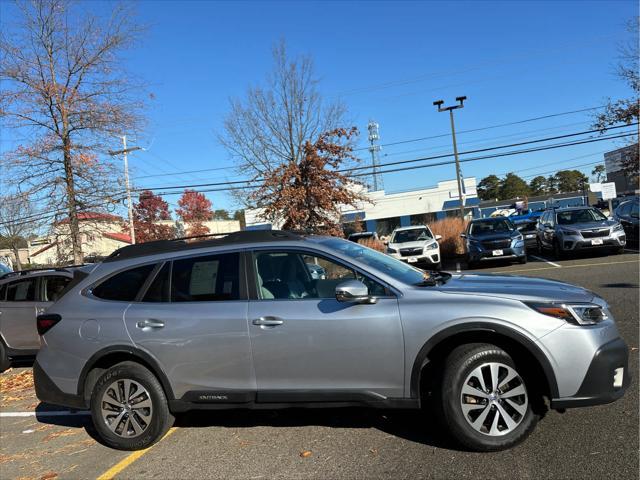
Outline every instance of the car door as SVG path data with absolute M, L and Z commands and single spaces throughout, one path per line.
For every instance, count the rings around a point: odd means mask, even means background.
M 253 279 L 250 283 L 249 326 L 258 393 L 257 398 L 261 402 L 296 401 L 347 401 L 365 398 L 401 397 L 403 393 L 404 363 L 404 346 L 397 299 L 389 289 L 348 265 L 312 251 L 257 249 L 251 254 L 249 264 Z M 335 286 L 344 281 L 353 278 L 363 281 L 379 300 L 374 304 L 341 303 L 335 299 Z M 319 265 L 324 273 L 319 277 L 312 272 L 319 270 L 309 265 Z
M 248 306 L 245 277 L 240 267 L 240 253 L 234 252 L 194 256 L 167 261 L 157 267 L 144 292 L 126 311 L 125 318 L 127 329 L 134 343 L 149 352 L 158 360 L 168 377 L 177 399 L 185 396 L 185 400 L 212 402 L 240 402 L 252 400 L 255 394 L 255 378 L 253 374 L 247 323 L 247 310 Z
M 631 209 L 633 203 L 629 202 L 622 205 L 617 209 L 616 216 L 618 220 L 622 225 L 626 235 L 630 237 L 633 233 L 633 225 L 631 215 Z
M 37 277 L 32 277 L 11 281 L 5 286 L 3 297 L 0 301 L 0 331 L 7 346 L 12 349 L 29 350 L 36 350 L 40 347 L 36 324 L 36 308 L 38 304 L 36 300 L 37 284 Z
M 542 217 L 541 226 L 541 241 L 544 246 L 548 248 L 552 248 L 554 243 L 555 235 L 554 222 L 555 212 L 548 212 Z

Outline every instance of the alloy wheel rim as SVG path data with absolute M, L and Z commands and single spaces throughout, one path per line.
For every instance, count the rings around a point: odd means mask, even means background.
M 153 409 L 151 397 L 147 389 L 138 382 L 130 379 L 118 379 L 109 385 L 102 396 L 101 407 L 101 414 L 104 422 L 111 432 L 123 438 L 134 438 L 145 432 L 149 426 L 152 418 Z
M 466 421 L 478 432 L 490 436 L 501 436 L 512 432 L 522 423 L 528 407 L 528 396 L 525 384 L 516 370 L 508 365 L 497 362 L 490 362 L 482 364 L 473 370 L 467 377 L 463 385 L 460 396 L 461 409 Z

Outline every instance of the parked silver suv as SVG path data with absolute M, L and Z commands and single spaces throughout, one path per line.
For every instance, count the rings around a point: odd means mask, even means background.
M 43 344 L 34 366 L 36 392 L 41 401 L 79 409 L 90 408 L 95 427 L 104 443 L 118 449 L 144 449 L 162 437 L 173 421 L 173 414 L 191 409 L 262 408 L 365 405 L 386 408 L 419 408 L 431 401 L 450 432 L 465 447 L 482 451 L 506 449 L 528 437 L 545 408 L 545 396 L 554 409 L 609 403 L 621 397 L 629 384 L 627 347 L 620 337 L 605 300 L 578 286 L 542 279 L 470 274 L 427 273 L 354 242 L 331 237 L 303 236 L 281 231 L 252 231 L 199 242 L 166 241 L 123 247 L 89 273 L 77 272 L 71 290 L 37 320 Z M 325 273 L 314 276 L 308 265 L 318 265 Z

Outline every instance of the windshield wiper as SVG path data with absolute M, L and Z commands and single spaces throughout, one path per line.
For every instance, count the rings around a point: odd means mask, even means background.
M 415 284 L 417 286 L 436 286 L 445 284 L 453 276 L 447 272 L 433 271 L 426 271 L 422 281 Z

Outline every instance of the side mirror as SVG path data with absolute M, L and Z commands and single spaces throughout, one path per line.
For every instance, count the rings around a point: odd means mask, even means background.
M 350 302 L 362 304 L 373 304 L 377 302 L 377 298 L 369 296 L 368 288 L 360 280 L 347 280 L 337 285 L 335 289 L 335 296 L 338 302 Z
M 467 238 L 467 235 L 465 233 L 461 233 L 460 236 L 462 238 Z
M 437 234 L 435 236 L 435 240 L 438 241 L 442 239 L 442 236 Z

